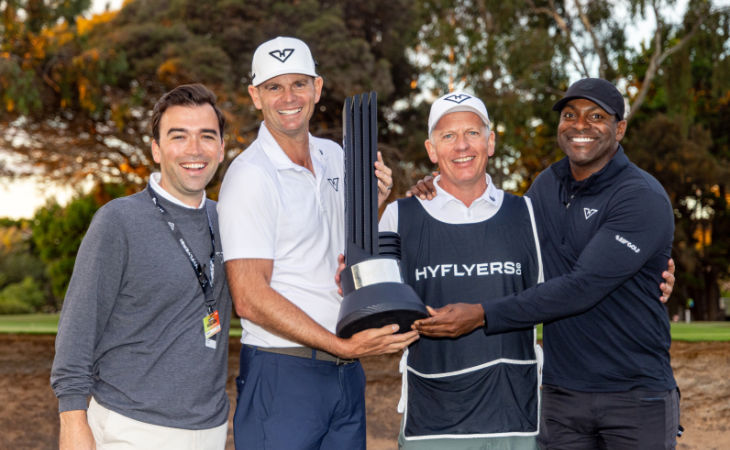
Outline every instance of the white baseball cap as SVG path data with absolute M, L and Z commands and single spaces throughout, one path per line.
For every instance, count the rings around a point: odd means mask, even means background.
M 461 91 L 456 91 L 444 95 L 435 101 L 431 106 L 428 123 L 428 135 L 430 136 L 440 119 L 445 115 L 450 113 L 463 111 L 472 112 L 478 115 L 488 128 L 490 125 L 489 116 L 486 108 L 484 104 L 481 100 L 474 96 Z
M 285 74 L 302 74 L 314 77 L 318 76 L 315 70 L 315 63 L 309 48 L 304 42 L 296 38 L 280 36 L 260 44 L 253 55 L 252 68 L 252 85 L 257 86 L 274 77 Z

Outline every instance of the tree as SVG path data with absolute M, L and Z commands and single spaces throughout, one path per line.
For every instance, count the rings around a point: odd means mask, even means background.
M 18 283 L 13 283 L 0 290 L 0 314 L 21 314 L 35 312 L 45 303 L 45 296 L 35 280 L 32 277 L 28 276 Z
M 45 267 L 46 275 L 50 281 L 51 291 L 56 306 L 59 310 L 74 268 L 77 251 L 95 212 L 104 204 L 114 198 L 130 193 L 124 186 L 107 184 L 98 186 L 89 193 L 80 195 L 73 199 L 64 207 L 53 201 L 38 210 L 32 220 L 32 240 Z
M 6 219 L 0 222 L 0 314 L 21 313 L 33 312 L 47 305 L 50 295 L 44 293 L 47 282 L 41 261 L 33 250 L 29 224 L 24 221 L 11 221 Z
M 519 0 L 498 2 L 490 0 L 426 0 L 421 3 L 431 18 L 421 27 L 418 54 L 423 73 L 418 82 L 436 95 L 454 87 L 466 87 L 485 100 L 497 131 L 497 153 L 488 170 L 496 184 L 524 191 L 538 172 L 563 155 L 553 142 L 558 116 L 549 111 L 574 78 L 598 75 L 615 83 L 624 93 L 630 106 L 628 116 L 630 123 L 624 143 L 632 159 L 658 177 L 670 194 L 677 217 L 674 254 L 678 261 L 678 285 L 670 307 L 675 308 L 690 295 L 696 300 L 698 317 L 708 319 L 717 318 L 718 279 L 728 275 L 727 241 L 728 229 L 728 138 L 723 126 L 728 113 L 728 8 L 717 8 L 708 0 L 691 0 L 681 23 L 671 23 L 666 14 L 678 5 L 672 0 L 626 0 L 619 2 L 572 0 Z M 626 23 L 647 23 L 650 39 L 638 48 L 630 46 Z
M 554 141 L 558 116 L 550 110 L 574 78 L 590 75 L 610 79 L 626 94 L 630 124 L 625 143 L 632 159 L 657 176 L 670 193 L 677 218 L 675 248 L 680 274 L 674 301 L 691 294 L 702 317 L 713 318 L 718 278 L 727 277 L 728 191 L 728 135 L 723 130 L 728 118 L 728 11 L 707 0 L 691 0 L 681 23 L 670 21 L 666 12 L 678 6 L 678 0 L 418 0 L 364 0 L 356 3 L 343 0 L 257 0 L 167 1 L 138 0 L 127 2 L 122 10 L 85 19 L 72 15 L 36 16 L 6 13 L 0 62 L 3 107 L 0 111 L 0 135 L 5 149 L 26 157 L 31 169 L 63 181 L 89 177 L 139 188 L 154 167 L 149 155 L 149 113 L 155 99 L 178 83 L 198 81 L 209 85 L 217 94 L 230 124 L 226 133 L 228 151 L 219 178 L 230 160 L 253 140 L 260 120 L 246 93 L 251 56 L 258 43 L 278 35 L 294 35 L 310 43 L 326 87 L 312 126 L 312 133 L 338 140 L 341 135 L 341 110 L 344 97 L 370 90 L 378 91 L 381 148 L 396 171 L 396 193 L 432 169 L 423 149 L 429 102 L 449 89 L 465 87 L 486 101 L 497 137 L 497 152 L 488 169 L 496 185 L 524 193 L 538 172 L 563 156 Z M 645 23 L 651 37 L 638 47 L 630 42 L 626 24 Z M 85 3 L 79 0 L 65 3 L 80 11 Z M 218 187 L 216 178 L 208 191 L 214 199 Z M 0 2 L 16 8 L 20 2 Z
M 260 119 L 247 94 L 251 58 L 258 44 L 277 35 L 294 35 L 308 42 L 318 62 L 317 70 L 325 79 L 325 89 L 312 125 L 312 133 L 340 140 L 342 105 L 344 97 L 375 89 L 379 94 L 381 119 L 389 112 L 388 103 L 409 94 L 416 69 L 402 56 L 407 45 L 415 42 L 418 21 L 415 7 L 410 0 L 320 1 L 217 0 L 202 2 L 195 0 L 160 1 L 140 0 L 127 2 L 120 11 L 86 18 L 59 18 L 43 22 L 35 35 L 21 22 L 20 36 L 37 47 L 36 55 L 25 59 L 12 48 L 0 56 L 0 81 L 9 97 L 0 110 L 0 132 L 6 149 L 24 157 L 29 164 L 28 172 L 40 172 L 48 178 L 70 183 L 90 176 L 98 183 L 119 183 L 133 190 L 141 188 L 154 166 L 148 150 L 150 143 L 149 120 L 153 104 L 164 92 L 181 83 L 202 82 L 214 90 L 227 117 L 227 156 L 217 177 L 209 187 L 210 197 L 216 198 L 220 177 L 229 161 L 255 138 Z M 34 219 L 34 240 L 48 269 L 54 297 L 61 300 L 71 273 L 76 249 L 98 203 L 83 195 L 64 208 L 51 204 L 39 211 Z M 22 61 L 23 76 L 2 69 L 5 60 Z
M 258 43 L 278 35 L 296 35 L 309 43 L 318 60 L 318 70 L 327 80 L 313 128 L 315 134 L 340 137 L 341 106 L 345 96 L 368 90 L 377 90 L 382 101 L 405 92 L 415 71 L 402 55 L 406 46 L 415 40 L 415 7 L 408 0 L 328 1 L 266 1 L 220 0 L 204 2 L 189 0 L 170 2 L 139 0 L 126 3 L 122 11 L 81 19 L 44 23 L 38 36 L 24 29 L 29 40 L 37 37 L 38 56 L 24 61 L 22 78 L 16 71 L 0 69 L 0 83 L 13 89 L 1 114 L 5 148 L 23 156 L 50 179 L 74 180 L 87 177 L 141 187 L 154 164 L 149 156 L 149 117 L 152 104 L 164 92 L 183 82 L 203 82 L 216 92 L 230 124 L 227 132 L 228 160 L 251 142 L 257 130 L 259 118 L 246 93 L 251 57 Z M 11 50 L 2 61 L 20 58 Z M 216 179 L 209 190 L 214 195 L 217 190 Z
M 638 149 L 634 159 L 658 178 L 669 192 L 675 208 L 676 224 L 674 253 L 678 264 L 678 293 L 672 297 L 670 308 L 677 311 L 683 307 L 686 298 L 695 299 L 694 317 L 704 320 L 724 320 L 724 312 L 720 311 L 718 301 L 720 294 L 719 281 L 728 278 L 730 262 L 730 246 L 727 237 L 730 233 L 730 142 L 725 125 L 730 117 L 728 94 L 730 90 L 730 52 L 726 46 L 730 37 L 730 12 L 726 9 L 700 18 L 689 14 L 685 17 L 684 27 L 695 31 L 688 45 L 670 57 L 665 70 L 658 71 L 654 85 L 647 92 L 645 107 L 636 115 L 632 126 L 639 129 L 628 137 L 632 148 Z M 705 2 L 690 2 L 689 9 L 701 10 Z M 646 60 L 639 60 L 635 63 L 639 73 Z

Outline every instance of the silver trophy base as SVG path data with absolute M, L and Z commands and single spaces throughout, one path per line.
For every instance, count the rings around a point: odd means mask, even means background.
M 347 338 L 364 329 L 377 328 L 391 324 L 398 324 L 400 333 L 410 331 L 412 323 L 417 320 L 428 316 L 425 306 L 412 287 L 404 283 L 401 276 L 398 261 L 392 258 L 373 258 L 346 268 L 341 275 L 343 290 L 345 294 L 340 310 L 336 331 L 338 337 Z

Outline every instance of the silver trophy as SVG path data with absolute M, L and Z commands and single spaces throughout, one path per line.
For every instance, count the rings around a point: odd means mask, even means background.
M 343 112 L 345 164 L 345 193 L 346 237 L 345 254 L 347 266 L 340 276 L 344 295 L 339 314 L 336 332 L 339 337 L 347 338 L 360 331 L 395 323 L 399 325 L 399 332 L 409 331 L 413 322 L 428 315 L 425 306 L 411 286 L 404 283 L 400 267 L 400 236 L 396 233 L 378 233 L 377 183 L 373 165 L 377 158 L 377 115 L 376 92 L 346 98 Z

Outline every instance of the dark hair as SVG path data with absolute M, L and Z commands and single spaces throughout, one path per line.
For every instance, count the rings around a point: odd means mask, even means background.
M 181 85 L 168 92 L 161 97 L 154 106 L 151 123 L 152 129 L 152 134 L 155 141 L 159 143 L 159 127 L 162 116 L 167 109 L 172 106 L 195 106 L 207 104 L 211 105 L 215 112 L 218 120 L 220 137 L 223 139 L 223 133 L 225 125 L 225 118 L 220 110 L 216 105 L 216 95 L 201 83 Z

